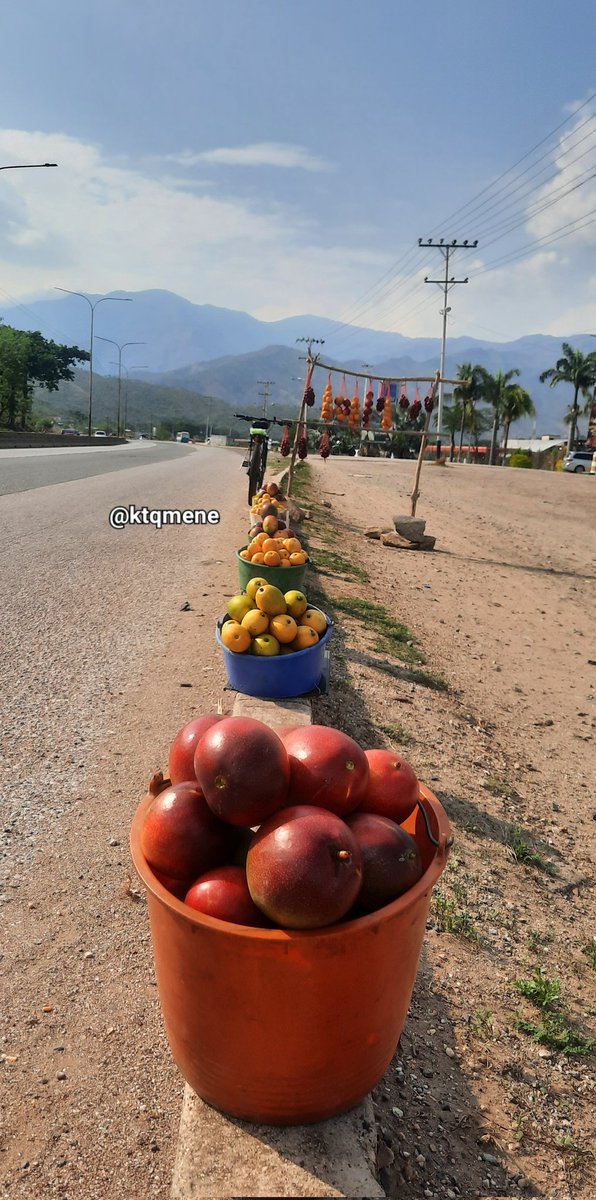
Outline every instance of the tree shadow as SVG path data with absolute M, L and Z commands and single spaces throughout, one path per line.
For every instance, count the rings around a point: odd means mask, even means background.
M 470 801 L 453 793 L 437 790 L 435 793 L 449 816 L 468 834 L 493 841 L 510 847 L 515 844 L 516 839 L 520 832 L 520 825 L 507 819 L 494 816 Z M 564 856 L 557 848 L 535 836 L 533 832 L 527 832 L 531 849 L 543 855 L 563 860 Z M 515 800 L 516 792 L 510 793 Z M 519 799 L 520 806 L 524 803 Z
M 498 560 L 477 555 L 467 555 L 458 553 L 445 549 L 435 549 L 433 553 L 442 556 L 456 559 L 463 562 L 502 567 L 529 573 L 565 578 L 570 578 L 588 582 L 596 582 L 596 574 L 585 574 L 579 571 L 557 569 L 553 567 L 539 566 L 532 565 L 517 561 L 517 562 Z

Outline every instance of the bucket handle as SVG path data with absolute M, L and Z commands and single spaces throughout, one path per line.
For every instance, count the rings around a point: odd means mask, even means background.
M 441 857 L 446 857 L 453 844 L 454 840 L 453 835 L 446 836 L 445 833 L 440 833 L 438 841 L 435 837 L 431 829 L 426 809 L 421 799 L 418 797 L 417 805 L 423 817 L 427 835 L 430 842 L 439 849 L 439 853 Z

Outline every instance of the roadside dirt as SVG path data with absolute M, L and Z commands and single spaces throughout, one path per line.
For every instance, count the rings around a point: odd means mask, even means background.
M 368 573 L 370 583 L 337 565 L 312 581 L 332 599 L 367 598 L 407 625 L 427 661 L 420 669 L 445 679 L 448 692 L 414 683 L 399 660 L 370 648 L 376 637 L 358 620 L 337 612 L 331 693 L 315 703 L 315 719 L 342 727 L 365 745 L 395 745 L 446 805 L 456 844 L 433 906 L 411 1010 L 395 1061 L 375 1093 L 380 1179 L 388 1195 L 407 1199 L 534 1196 L 543 1200 L 590 1200 L 594 1194 L 593 1056 L 565 1054 L 533 1041 L 515 1025 L 518 1017 L 537 1022 L 541 1013 L 513 985 L 537 972 L 559 981 L 566 1029 L 587 1038 L 596 1008 L 589 948 L 593 937 L 594 741 L 593 599 L 596 562 L 593 480 L 480 468 L 424 468 L 419 511 L 438 540 L 433 554 L 389 550 L 363 539 L 362 528 L 406 511 L 412 464 L 319 459 L 312 464 L 311 543 Z M 6 1200 L 98 1200 L 168 1198 L 183 1090 L 163 1035 L 154 983 L 146 906 L 128 856 L 129 819 L 152 771 L 165 764 L 172 732 L 197 712 L 233 706 L 211 632 L 224 598 L 236 588 L 230 545 L 241 543 L 246 513 L 234 486 L 223 538 L 197 584 L 176 595 L 168 627 L 146 658 L 141 678 L 120 681 L 100 718 L 110 745 L 60 821 L 60 837 L 20 867 L 21 885 L 8 893 L 3 951 L 3 1013 L 0 1186 Z
M 391 745 L 400 750 L 445 805 L 456 837 L 452 856 L 433 900 L 421 967 L 399 1052 L 374 1096 L 379 1132 L 379 1176 L 388 1195 L 403 1197 L 535 1196 L 548 1200 L 589 1200 L 596 1192 L 594 1165 L 594 1055 L 588 1051 L 596 1014 L 593 873 L 596 818 L 594 731 L 596 688 L 594 613 L 596 489 L 592 480 L 536 472 L 425 465 L 418 511 L 438 543 L 433 553 L 389 549 L 361 535 L 371 525 L 391 526 L 393 514 L 408 512 L 414 465 L 397 461 L 312 461 L 310 486 L 300 485 L 305 509 L 310 505 L 311 544 L 326 573 L 318 578 L 338 621 L 330 695 L 317 701 L 315 719 L 342 727 L 366 746 Z M 346 614 L 356 598 L 380 605 L 412 632 L 405 654 L 420 649 L 427 662 L 411 665 L 448 684 L 446 692 L 414 682 L 401 658 L 378 650 L 372 623 Z M 518 1020 L 532 1022 L 533 1031 L 519 1029 Z

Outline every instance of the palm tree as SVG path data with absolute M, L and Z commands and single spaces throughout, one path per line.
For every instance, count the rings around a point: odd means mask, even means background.
M 562 343 L 563 356 L 556 362 L 555 367 L 545 370 L 539 377 L 541 382 L 550 379 L 550 386 L 554 387 L 560 382 L 570 383 L 574 388 L 574 397 L 570 412 L 569 430 L 567 446 L 567 454 L 573 449 L 576 435 L 577 420 L 579 415 L 578 395 L 581 393 L 583 397 L 587 398 L 589 394 L 589 389 L 596 384 L 596 352 L 592 352 L 586 355 L 575 349 L 568 343 Z
M 450 434 L 450 461 L 453 462 L 455 457 L 455 437 L 457 433 L 462 425 L 462 411 L 463 407 L 461 401 L 457 400 L 451 405 L 445 404 L 443 408 L 442 420 L 443 426 Z M 446 401 L 449 398 L 445 397 Z
M 482 395 L 484 400 L 491 405 L 493 412 L 493 419 L 490 452 L 489 457 L 489 464 L 494 465 L 496 460 L 498 428 L 502 423 L 502 415 L 505 407 L 508 403 L 512 391 L 517 392 L 518 385 L 511 384 L 511 380 L 520 375 L 520 370 L 513 368 L 504 373 L 499 369 L 494 376 L 484 368 L 480 368 L 482 383 Z
M 507 447 L 510 425 L 524 416 L 535 416 L 535 409 L 529 393 L 520 386 L 512 385 L 506 392 L 501 409 L 504 437 L 502 456 L 502 465 L 505 465 Z
M 468 382 L 464 385 L 455 387 L 453 394 L 454 400 L 460 404 L 460 434 L 458 456 L 458 463 L 461 459 L 464 431 L 470 418 L 474 425 L 478 424 L 472 416 L 472 412 L 481 398 L 481 369 L 478 365 L 474 366 L 470 363 L 464 363 L 457 366 L 457 378 Z

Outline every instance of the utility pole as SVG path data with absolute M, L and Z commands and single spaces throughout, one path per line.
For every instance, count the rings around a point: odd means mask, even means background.
M 267 417 L 267 408 L 270 388 L 275 385 L 275 381 L 267 380 L 258 380 L 257 383 L 263 386 L 264 390 L 258 393 L 259 395 L 263 397 L 263 416 Z
M 445 358 L 447 323 L 448 314 L 451 310 L 447 303 L 449 291 L 457 284 L 469 283 L 468 276 L 464 279 L 449 278 L 449 264 L 451 254 L 457 249 L 472 249 L 477 247 L 478 240 L 471 242 L 467 239 L 460 243 L 455 239 L 447 243 L 442 237 L 437 243 L 430 239 L 425 240 L 418 238 L 418 245 L 422 248 L 436 248 L 440 250 L 443 256 L 445 264 L 445 274 L 443 279 L 436 280 L 425 277 L 424 282 L 436 284 L 442 289 L 444 297 L 444 305 L 441 314 L 443 318 L 439 389 L 438 396 L 437 423 L 437 436 L 440 437 L 441 433 L 443 405 L 443 380 L 445 365 Z
M 318 360 L 319 354 L 312 355 L 312 347 L 314 344 L 323 345 L 325 340 L 312 337 L 302 337 L 296 339 L 296 343 L 305 343 L 307 347 L 307 353 L 306 357 L 307 367 L 307 372 L 298 421 L 297 423 L 288 476 L 288 481 L 286 489 L 287 496 L 290 497 L 292 488 L 295 464 L 300 432 L 304 418 L 306 403 L 306 392 L 310 384 L 313 370 Z

